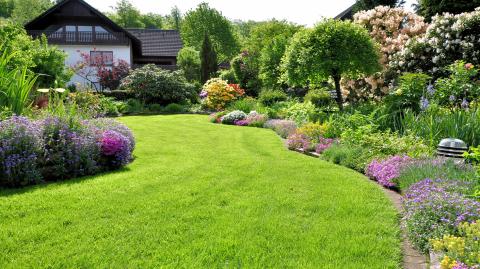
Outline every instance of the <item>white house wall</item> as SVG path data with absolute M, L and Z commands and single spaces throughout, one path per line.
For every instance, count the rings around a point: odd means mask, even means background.
M 96 46 L 88 45 L 55 45 L 60 49 L 67 53 L 68 55 L 65 61 L 65 66 L 70 67 L 75 66 L 79 62 L 83 61 L 80 53 L 82 52 L 90 54 L 90 51 L 113 51 L 113 57 L 114 61 L 121 60 L 125 60 L 130 66 L 132 57 L 131 52 L 131 46 L 107 45 L 94 45 Z M 87 80 L 76 74 L 72 78 L 68 84 L 73 84 L 85 86 L 90 86 L 90 82 Z M 93 80 L 98 81 L 94 77 Z

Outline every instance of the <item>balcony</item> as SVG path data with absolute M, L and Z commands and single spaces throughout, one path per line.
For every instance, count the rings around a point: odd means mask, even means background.
M 45 31 L 31 30 L 27 33 L 34 38 L 39 38 L 43 33 L 47 37 L 49 44 L 66 45 L 130 45 L 130 39 L 122 32 L 93 32 L 89 31 L 85 32 L 77 31 Z

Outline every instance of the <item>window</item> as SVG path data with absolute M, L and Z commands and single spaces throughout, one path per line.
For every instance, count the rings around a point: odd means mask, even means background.
M 107 66 L 112 66 L 113 64 L 113 51 L 91 51 L 90 54 L 90 64 L 93 65 L 102 64 L 102 63 Z
M 70 42 L 72 42 L 76 41 L 76 26 L 70 25 L 68 25 L 65 27 L 66 31 L 66 40 Z

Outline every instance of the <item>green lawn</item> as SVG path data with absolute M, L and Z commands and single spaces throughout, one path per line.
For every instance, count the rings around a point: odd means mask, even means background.
M 179 115 L 173 116 L 129 117 L 120 119 L 133 129 L 137 139 L 136 160 L 124 170 L 118 172 L 60 183 L 0 192 L 0 268 L 229 268 L 398 268 L 401 258 L 398 216 L 380 187 L 359 174 L 344 168 L 286 150 L 279 138 L 271 130 L 241 127 L 216 125 L 209 123 L 206 116 Z

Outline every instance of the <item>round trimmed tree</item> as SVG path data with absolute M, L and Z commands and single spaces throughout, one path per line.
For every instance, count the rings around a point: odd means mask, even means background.
M 318 84 L 332 78 L 335 84 L 336 94 L 336 101 L 341 111 L 343 108 L 343 100 L 341 92 L 340 83 L 342 77 L 357 78 L 361 76 L 370 75 L 381 70 L 379 51 L 377 46 L 370 36 L 366 29 L 349 21 L 341 21 L 329 19 L 321 22 L 312 29 L 306 29 L 296 34 L 288 48 L 284 56 L 282 65 L 283 73 L 283 78 L 290 86 L 307 86 L 310 84 Z

